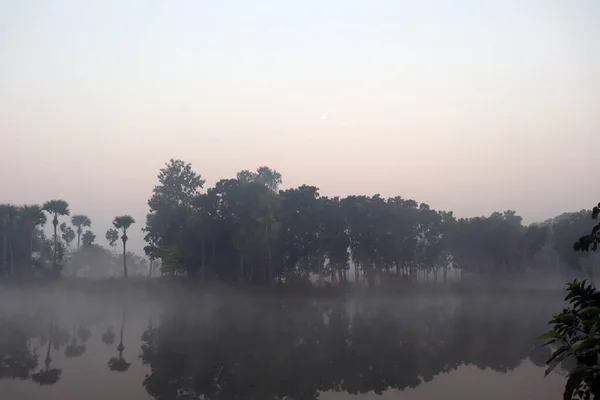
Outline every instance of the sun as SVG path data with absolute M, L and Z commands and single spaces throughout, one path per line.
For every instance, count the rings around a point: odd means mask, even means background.
M 324 113 L 322 113 L 320 117 L 322 121 L 323 120 L 326 120 L 328 118 L 328 114 Z

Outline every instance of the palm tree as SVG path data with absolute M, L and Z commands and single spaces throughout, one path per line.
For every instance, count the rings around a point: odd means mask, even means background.
M 41 206 L 37 205 L 23 205 L 18 210 L 18 214 L 26 228 L 29 236 L 29 257 L 28 268 L 31 268 L 32 262 L 33 245 L 34 241 L 35 230 L 38 226 L 43 225 L 47 222 L 47 218 L 43 211 Z
M 83 230 L 84 227 L 89 227 L 91 226 L 91 222 L 90 218 L 85 215 L 73 215 L 71 219 L 71 224 L 77 228 L 76 232 L 77 234 L 77 251 L 81 250 L 80 249 L 80 243 L 81 237 Z
M 68 216 L 70 213 L 69 209 L 69 205 L 66 201 L 62 200 L 51 200 L 46 202 L 45 202 L 42 208 L 51 215 L 53 216 L 52 222 L 54 231 L 54 240 L 53 263 L 53 271 L 57 271 L 58 238 L 57 232 L 58 220 L 58 216 Z
M 2 235 L 3 239 L 2 246 L 2 265 L 5 276 L 8 276 L 7 260 L 8 240 L 9 232 L 11 224 L 14 218 L 16 209 L 14 205 L 8 204 L 0 204 L 0 221 L 2 229 Z
M 129 215 L 119 216 L 114 218 L 113 225 L 117 230 L 122 230 L 122 237 L 121 237 L 123 244 L 123 255 L 124 277 L 127 278 L 128 276 L 127 272 L 126 251 L 126 243 L 128 239 L 127 234 L 127 229 L 136 221 Z

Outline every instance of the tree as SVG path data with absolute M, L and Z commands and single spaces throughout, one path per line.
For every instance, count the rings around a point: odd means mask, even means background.
M 145 240 L 155 248 L 175 246 L 180 257 L 176 265 L 182 264 L 189 267 L 193 273 L 192 261 L 198 250 L 197 242 L 192 241 L 196 238 L 188 238 L 187 233 L 193 229 L 193 204 L 205 182 L 200 175 L 194 172 L 191 165 L 181 160 L 171 159 L 158 173 L 159 184 L 153 190 L 153 194 L 148 203 L 150 211 L 146 219 L 146 227 L 142 230 L 146 233 Z
M 39 226 L 43 226 L 47 221 L 46 215 L 44 213 L 41 206 L 37 205 L 25 205 L 18 208 L 18 213 L 27 231 L 29 247 L 28 251 L 27 268 L 31 268 L 32 262 L 32 257 L 34 246 L 34 240 L 36 228 Z
M 81 238 L 82 240 L 83 247 L 87 247 L 86 248 L 91 246 L 95 240 L 96 236 L 92 231 L 88 230 L 86 230 L 83 234 Z
M 59 227 L 61 232 L 61 237 L 65 243 L 68 249 L 69 248 L 70 249 L 71 242 L 75 239 L 75 233 L 73 229 L 69 226 L 68 227 L 64 221 L 63 223 L 61 223 Z
M 569 400 L 576 398 L 587 400 L 600 397 L 600 293 L 593 285 L 588 285 L 585 280 L 579 282 L 575 280 L 567 285 L 565 300 L 570 306 L 557 315 L 548 323 L 554 326 L 550 331 L 540 337 L 549 341 L 545 344 L 555 346 L 552 356 L 547 360 L 546 376 L 569 357 L 574 358 L 577 364 L 574 370 L 569 371 L 563 398 Z M 573 251 L 596 251 L 599 241 L 600 224 L 596 224 L 592 228 L 590 233 L 580 237 L 573 245 Z M 592 220 L 598 220 L 600 212 L 600 202 L 591 212 Z
M 109 243 L 109 245 L 113 248 L 113 252 L 115 252 L 116 243 L 119 239 L 119 233 L 116 229 L 112 228 L 108 229 L 105 235 L 105 237 Z
M 122 233 L 121 239 L 123 243 L 123 257 L 124 277 L 127 278 L 128 276 L 127 270 L 126 249 L 126 243 L 128 239 L 127 234 L 127 229 L 136 221 L 129 215 L 119 216 L 114 218 L 113 224 L 114 228 L 118 230 L 121 229 Z
M 52 216 L 52 221 L 54 232 L 54 238 L 53 236 L 54 244 L 53 253 L 52 268 L 55 273 L 59 272 L 58 271 L 58 262 L 59 243 L 57 231 L 57 227 L 59 223 L 58 217 L 63 216 L 67 216 L 70 214 L 69 205 L 66 201 L 62 200 L 51 200 L 46 202 L 45 202 L 42 208 Z
M 2 204 L 0 207 L 0 221 L 2 228 L 2 235 L 3 239 L 2 244 L 2 261 L 3 271 L 6 277 L 9 275 L 8 263 L 8 259 L 9 237 L 12 223 L 15 217 L 16 207 L 10 204 Z
M 261 184 L 265 186 L 273 192 L 277 192 L 279 186 L 282 182 L 282 177 L 280 173 L 275 170 L 265 166 L 262 166 L 257 168 L 256 172 L 252 172 L 248 170 L 243 170 L 237 173 L 236 177 L 239 182 L 243 184 L 253 183 L 257 183 Z
M 71 219 L 71 221 L 72 225 L 76 227 L 77 239 L 77 249 L 79 252 L 80 246 L 81 236 L 83 232 L 83 228 L 85 227 L 89 227 L 91 226 L 91 222 L 90 218 L 85 215 L 77 214 L 79 215 L 73 215 Z
M 577 361 L 577 367 L 569 372 L 563 398 L 569 400 L 576 398 L 586 400 L 600 396 L 600 293 L 591 285 L 586 284 L 585 280 L 581 282 L 575 280 L 567 285 L 565 300 L 570 306 L 558 314 L 549 322 L 553 327 L 549 332 L 541 336 L 540 339 L 547 339 L 546 345 L 551 345 L 555 346 L 552 356 L 547 361 L 546 376 L 559 365 L 571 357 Z

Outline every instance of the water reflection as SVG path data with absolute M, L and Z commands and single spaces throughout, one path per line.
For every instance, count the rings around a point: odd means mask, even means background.
M 6 313 L 0 316 L 0 379 L 18 379 L 45 386 L 55 385 L 67 376 L 63 369 L 75 359 L 81 359 L 84 367 L 100 357 L 104 358 L 105 370 L 129 375 L 134 360 L 145 370 L 141 384 L 150 397 L 161 400 L 182 399 L 313 399 L 325 392 L 340 392 L 350 394 L 381 393 L 418 387 L 433 381 L 439 375 L 467 365 L 502 373 L 514 370 L 526 359 L 542 368 L 550 351 L 534 345 L 534 338 L 546 329 L 548 317 L 560 307 L 560 303 L 543 298 L 530 298 L 521 302 L 503 297 L 460 297 L 341 300 L 277 299 L 269 298 L 217 298 L 206 295 L 169 302 L 156 309 L 120 310 L 114 325 L 101 318 L 76 318 L 72 315 L 58 316 L 51 313 Z M 58 363 L 52 358 L 63 349 L 65 355 Z M 536 386 L 544 377 L 540 367 L 540 380 L 530 383 Z

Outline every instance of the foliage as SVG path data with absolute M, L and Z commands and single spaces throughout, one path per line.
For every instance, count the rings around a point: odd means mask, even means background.
M 600 293 L 592 285 L 587 285 L 585 280 L 580 282 L 575 280 L 567 285 L 565 300 L 570 308 L 566 308 L 549 322 L 553 327 L 551 331 L 539 338 L 548 339 L 546 344 L 554 347 L 554 352 L 547 362 L 548 366 L 546 375 L 571 356 L 578 362 L 576 368 L 569 372 L 563 399 L 568 400 L 575 398 L 589 400 L 587 399 L 600 397 Z
M 112 228 L 108 230 L 107 231 L 105 235 L 106 240 L 108 241 L 110 246 L 114 248 L 116 245 L 116 243 L 119 239 L 119 233 L 116 229 Z
M 554 347 L 554 352 L 547 362 L 548 366 L 546 375 L 552 371 L 560 364 L 571 358 L 575 359 L 576 367 L 569 374 L 564 393 L 564 400 L 578 399 L 587 400 L 591 398 L 600 398 L 600 294 L 592 284 L 588 285 L 585 280 L 579 282 L 575 280 L 567 285 L 565 301 L 570 306 L 564 309 L 549 322 L 554 328 L 540 338 L 549 339 L 546 344 Z M 598 232 L 600 228 L 600 224 L 593 226 L 590 234 L 581 237 L 573 246 L 574 251 L 596 251 L 599 240 Z M 591 213 L 593 220 L 598 220 L 600 203 Z M 573 220 L 569 220 L 569 225 L 573 225 Z
M 202 276 L 228 282 L 272 284 L 283 281 L 291 273 L 304 275 L 317 274 L 332 281 L 348 282 L 353 278 L 349 275 L 354 270 L 354 280 L 359 280 L 361 275 L 371 284 L 379 284 L 384 273 L 413 280 L 418 274 L 438 280 L 439 270 L 446 281 L 449 268 L 460 268 L 465 274 L 504 274 L 519 273 L 533 267 L 539 254 L 546 251 L 553 234 L 554 223 L 524 226 L 521 217 L 511 210 L 482 217 L 456 219 L 451 212 L 433 210 L 429 205 L 400 197 L 386 198 L 379 196 L 350 196 L 343 198 L 321 196 L 318 188 L 305 185 L 295 188 L 277 191 L 282 179 L 278 172 L 267 167 L 260 167 L 254 172 L 241 170 L 234 179 L 222 179 L 202 193 L 204 181 L 192 168 L 190 164 L 180 160 L 171 160 L 159 172 L 157 185 L 148 203 L 150 208 L 145 227 L 146 255 L 154 259 L 162 259 L 163 272 Z M 570 263 L 565 260 L 564 265 L 574 270 L 580 269 L 579 263 Z M 565 241 L 561 236 L 554 240 L 562 245 Z
M 62 239 L 65 243 L 68 248 L 70 248 L 71 242 L 75 239 L 76 235 L 74 230 L 69 226 L 68 227 L 64 221 L 63 223 L 61 223 L 59 227 L 61 232 L 61 237 Z
M 92 231 L 88 230 L 86 230 L 83 234 L 81 238 L 83 247 L 89 247 L 92 245 L 95 240 L 96 236 Z
M 85 215 L 79 214 L 72 216 L 71 221 L 72 225 L 76 227 L 77 229 L 77 236 L 78 240 L 77 245 L 77 250 L 81 249 L 80 248 L 81 235 L 82 235 L 84 226 L 85 227 L 89 227 L 91 226 L 91 222 L 90 218 Z
M 574 245 L 574 249 L 577 251 L 590 251 L 588 250 L 596 251 L 599 243 L 600 243 L 600 222 L 597 222 L 592 228 L 590 233 L 579 238 L 579 239 Z M 593 208 L 592 213 L 592 220 L 599 220 L 600 210 L 600 202 L 599 204 Z

